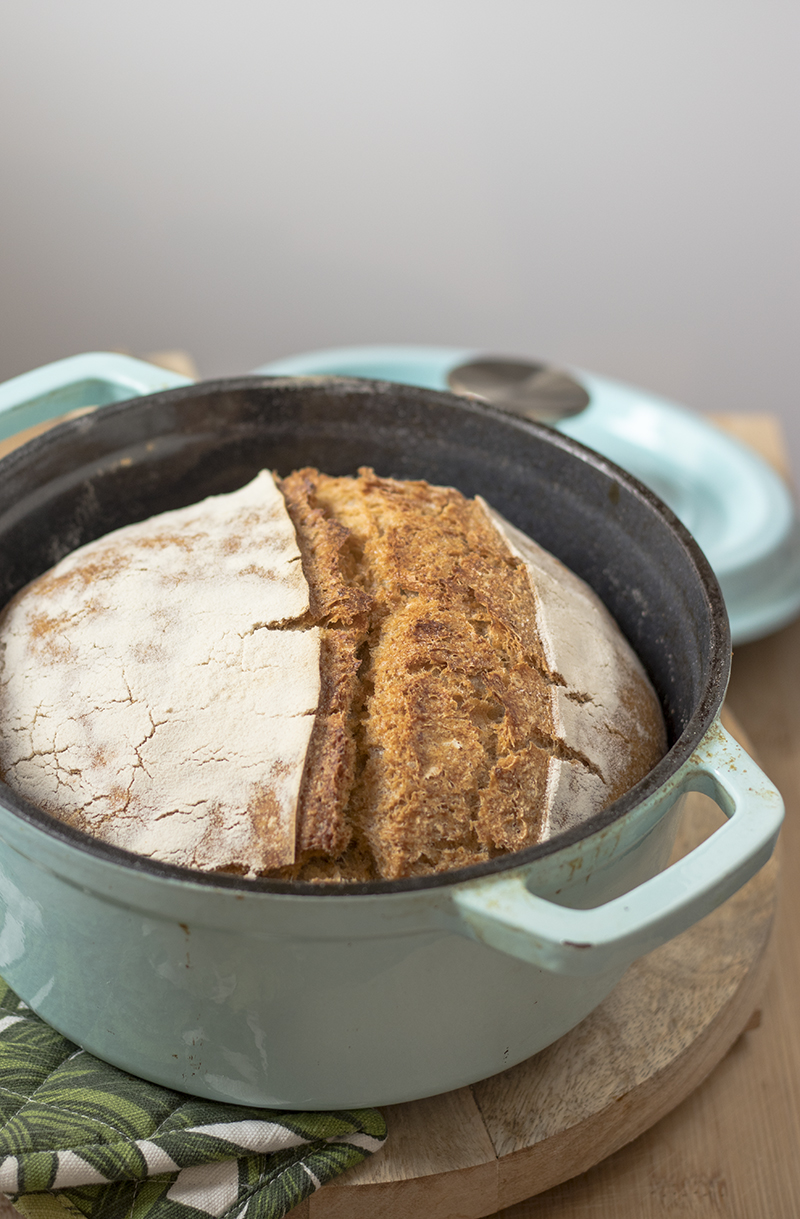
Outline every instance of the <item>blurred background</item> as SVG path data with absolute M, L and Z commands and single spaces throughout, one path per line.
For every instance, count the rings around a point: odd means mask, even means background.
M 701 411 L 776 412 L 788 434 L 796 475 L 800 470 L 800 393 L 796 385 L 800 191 L 798 148 L 800 10 L 794 0 L 604 0 L 136 0 L 34 0 L 2 6 L 0 38 L 2 213 L 0 232 L 0 379 L 84 350 L 185 348 L 205 377 L 244 372 L 273 358 L 324 346 L 394 342 L 476 347 L 587 368 L 647 387 Z

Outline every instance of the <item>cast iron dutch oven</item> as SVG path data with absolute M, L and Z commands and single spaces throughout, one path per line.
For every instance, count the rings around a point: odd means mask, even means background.
M 411 880 L 327 887 L 206 874 L 146 860 L 72 831 L 0 785 L 0 973 L 31 1007 L 64 1034 L 95 1054 L 137 1075 L 193 1094 L 253 1105 L 321 1109 L 397 1102 L 455 1088 L 508 1067 L 547 1045 L 574 1026 L 606 996 L 631 962 L 703 917 L 753 875 L 771 853 L 783 812 L 779 794 L 718 723 L 731 657 L 728 625 L 715 577 L 690 535 L 651 493 L 608 461 L 556 432 L 446 393 L 355 379 L 248 377 L 146 392 L 181 379 L 121 357 L 76 357 L 0 387 L 0 419 L 6 434 L 71 407 L 146 394 L 73 419 L 24 445 L 0 462 L 0 603 L 72 549 L 119 526 L 241 486 L 264 467 L 283 473 L 310 463 L 336 476 L 370 464 L 382 475 L 427 480 L 483 495 L 504 515 L 554 553 L 597 591 L 644 662 L 663 704 L 671 745 L 668 755 L 637 786 L 582 827 L 533 848 L 458 872 Z M 690 789 L 710 793 L 728 817 L 720 831 L 666 871 L 682 795 Z

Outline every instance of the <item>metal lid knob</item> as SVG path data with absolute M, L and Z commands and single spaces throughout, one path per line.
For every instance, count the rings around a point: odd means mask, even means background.
M 507 357 L 485 356 L 461 364 L 449 370 L 447 378 L 449 387 L 457 394 L 480 397 L 499 409 L 537 422 L 554 423 L 583 411 L 590 402 L 589 394 L 574 378 L 562 371 L 543 364 Z

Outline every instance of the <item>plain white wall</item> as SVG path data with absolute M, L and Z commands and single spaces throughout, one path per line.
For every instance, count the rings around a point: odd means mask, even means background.
M 798 138 L 800 8 L 782 0 L 365 0 L 1 0 L 0 10 L 0 172 L 2 176 L 0 377 L 82 350 L 188 348 L 206 376 L 242 372 L 270 358 L 320 346 L 389 341 L 471 345 L 580 365 L 642 384 L 703 410 L 776 410 L 784 420 L 800 470 L 796 361 L 798 310 Z

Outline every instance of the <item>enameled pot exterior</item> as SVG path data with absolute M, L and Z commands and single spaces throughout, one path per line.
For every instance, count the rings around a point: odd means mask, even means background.
M 124 523 L 240 485 L 264 466 L 284 471 L 308 463 L 342 474 L 371 463 L 382 474 L 428 479 L 484 495 L 509 518 L 555 552 L 600 592 L 648 667 L 663 703 L 674 746 L 655 771 L 585 829 L 528 851 L 444 877 L 324 890 L 301 885 L 200 875 L 139 859 L 78 835 L 2 789 L 0 793 L 0 971 L 26 1002 L 69 1038 L 129 1071 L 191 1093 L 250 1104 L 326 1108 L 395 1102 L 460 1086 L 510 1066 L 561 1036 L 604 998 L 632 960 L 702 916 L 752 874 L 768 856 L 780 822 L 780 797 L 723 732 L 716 720 L 727 680 L 729 645 L 716 583 L 690 538 L 644 489 L 608 463 L 545 429 L 496 416 L 490 409 L 433 392 L 353 381 L 247 378 L 161 393 L 67 423 L 5 459 L 0 471 L 0 598 L 2 602 L 70 549 Z M 666 873 L 681 795 L 691 787 L 709 791 L 731 819 L 706 847 Z

